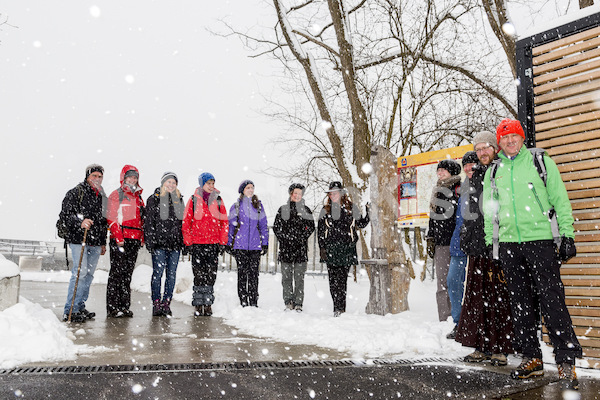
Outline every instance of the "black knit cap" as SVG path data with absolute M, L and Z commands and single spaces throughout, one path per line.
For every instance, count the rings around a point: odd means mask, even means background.
M 478 163 L 479 161 L 477 154 L 475 151 L 469 151 L 463 155 L 462 162 L 463 168 L 465 164 L 471 163 Z
M 302 192 L 303 194 L 305 190 L 305 186 L 299 183 L 293 183 L 289 186 L 288 190 L 289 194 L 293 194 L 292 193 L 295 189 L 299 189 L 303 191 Z
M 85 178 L 86 180 L 89 176 L 90 175 L 95 172 L 99 172 L 102 174 L 104 174 L 104 168 L 98 164 L 91 164 L 86 167 L 86 174 Z
M 462 169 L 459 163 L 452 159 L 444 159 L 438 163 L 437 169 L 441 168 L 447 170 L 452 176 L 457 175 L 459 175 Z
M 329 184 L 329 190 L 325 191 L 328 192 L 340 191 L 344 190 L 344 188 L 341 182 L 337 181 L 334 181 Z

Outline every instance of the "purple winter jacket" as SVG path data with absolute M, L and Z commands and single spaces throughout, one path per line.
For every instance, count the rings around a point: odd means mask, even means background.
M 250 198 L 244 196 L 241 200 L 239 199 L 231 206 L 229 216 L 229 223 L 228 244 L 235 250 L 261 250 L 263 246 L 268 246 L 269 232 L 267 218 L 264 208 L 260 202 L 260 213 L 252 206 Z M 234 242 L 234 231 L 236 233 Z M 236 228 L 239 222 L 239 229 Z

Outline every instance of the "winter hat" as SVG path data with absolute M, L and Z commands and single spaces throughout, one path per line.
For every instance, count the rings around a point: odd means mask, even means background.
M 177 175 L 173 172 L 165 172 L 162 177 L 161 180 L 161 186 L 169 179 L 174 179 L 178 185 L 178 179 Z
M 509 134 L 516 134 L 520 135 L 525 140 L 525 135 L 524 131 L 520 122 L 516 120 L 504 119 L 500 123 L 496 129 L 496 137 L 498 144 L 502 136 Z
M 99 172 L 102 174 L 104 174 L 104 168 L 98 164 L 91 164 L 86 167 L 86 171 L 85 174 L 86 174 L 85 178 L 86 180 L 89 176 L 90 175 L 95 172 Z
M 216 181 L 215 180 L 215 176 L 208 172 L 204 172 L 199 176 L 198 180 L 201 187 L 205 185 L 204 184 L 210 180 Z
M 136 170 L 130 169 L 132 170 L 128 170 L 124 175 L 123 179 L 124 179 L 130 176 L 134 176 L 139 179 L 139 174 Z
M 325 191 L 328 192 L 340 191 L 344 190 L 344 188 L 341 182 L 337 181 L 334 181 L 329 184 L 329 190 Z
M 303 191 L 302 192 L 304 195 L 305 187 L 305 186 L 299 183 L 293 183 L 289 186 L 288 191 L 290 195 L 291 195 L 295 189 L 299 189 Z
M 238 193 L 242 194 L 246 186 L 250 185 L 250 184 L 254 186 L 254 185 L 253 181 L 247 179 L 247 180 L 242 181 L 238 189 Z
M 461 167 L 459 163 L 452 159 L 444 159 L 438 163 L 437 168 L 438 169 L 442 168 L 443 169 L 447 170 L 452 176 L 457 175 L 459 175 L 461 171 Z
M 498 147 L 497 140 L 495 136 L 492 132 L 488 131 L 482 131 L 474 135 L 473 142 L 472 142 L 474 147 L 475 147 L 480 143 L 486 143 L 494 147 L 495 150 L 498 151 Z
M 479 161 L 477 155 L 475 151 L 469 151 L 463 155 L 462 162 L 463 168 L 466 164 L 471 163 L 478 163 Z

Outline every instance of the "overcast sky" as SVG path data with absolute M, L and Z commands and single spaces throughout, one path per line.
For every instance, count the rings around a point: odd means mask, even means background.
M 266 167 L 282 165 L 270 142 L 277 135 L 277 127 L 257 112 L 264 106 L 261 95 L 276 97 L 275 82 L 271 77 L 277 65 L 265 59 L 250 59 L 237 38 L 225 39 L 211 35 L 205 28 L 219 28 L 219 19 L 224 18 L 241 28 L 265 20 L 272 26 L 273 13 L 261 0 L 215 1 L 182 0 L 173 2 L 141 0 L 89 2 L 83 1 L 18 0 L 1 2 L 0 12 L 10 25 L 0 26 L 0 130 L 2 137 L 0 152 L 0 179 L 4 188 L 0 194 L 0 238 L 55 240 L 55 224 L 65 192 L 83 180 L 86 165 L 95 162 L 105 166 L 104 188 L 108 194 L 118 187 L 119 172 L 124 164 L 138 166 L 145 199 L 159 186 L 162 173 L 170 169 L 178 174 L 182 192 L 187 199 L 196 187 L 199 172 L 211 171 L 228 207 L 235 200 L 239 183 L 248 178 L 255 181 L 257 195 L 275 208 L 286 199 L 287 184 L 261 173 Z
M 0 238 L 56 240 L 55 225 L 65 192 L 83 180 L 86 164 L 99 163 L 105 167 L 104 189 L 108 194 L 117 188 L 119 173 L 124 164 L 133 164 L 139 168 L 144 200 L 158 187 L 163 172 L 169 170 L 178 173 L 182 192 L 187 199 L 197 185 L 197 176 L 205 170 L 213 173 L 226 205 L 230 206 L 237 196 L 237 187 L 244 178 L 256 182 L 256 193 L 264 202 L 271 221 L 274 211 L 286 200 L 288 183 L 260 172 L 270 167 L 281 168 L 288 161 L 279 156 L 284 150 L 269 144 L 278 134 L 278 126 L 261 116 L 262 96 L 281 102 L 276 76 L 280 65 L 265 58 L 252 59 L 237 39 L 212 36 L 205 28 L 218 29 L 223 18 L 241 29 L 255 25 L 274 26 L 275 17 L 270 2 L 261 0 L 165 1 L 139 0 L 106 0 L 98 2 L 83 0 L 19 0 L 0 2 L 0 21 L 9 20 L 0 29 L 0 182 L 4 183 L 0 196 Z M 524 10 L 511 11 L 518 33 L 531 29 L 532 21 L 549 24 L 570 5 L 569 14 L 577 5 L 565 0 L 560 7 L 544 6 L 549 18 L 542 15 L 529 16 Z

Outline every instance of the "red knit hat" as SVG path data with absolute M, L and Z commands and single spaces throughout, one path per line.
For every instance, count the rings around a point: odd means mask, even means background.
M 525 134 L 521 124 L 518 120 L 504 119 L 499 124 L 496 129 L 496 135 L 498 144 L 502 136 L 509 134 L 518 134 L 525 139 Z

